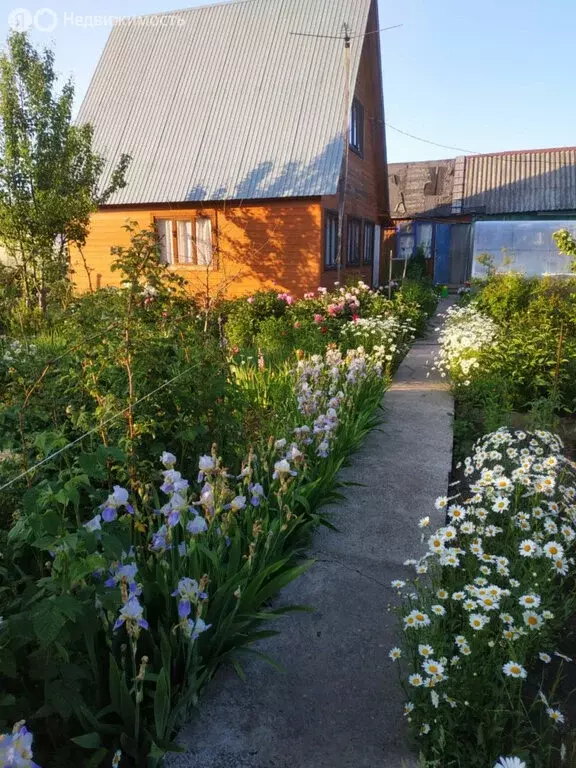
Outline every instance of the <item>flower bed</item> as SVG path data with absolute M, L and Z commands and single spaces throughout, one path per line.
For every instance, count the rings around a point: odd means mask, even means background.
M 24 717 L 35 734 L 35 756 L 41 765 L 158 765 L 166 752 L 179 749 L 171 740 L 180 720 L 198 703 L 198 695 L 219 664 L 228 660 L 242 675 L 241 656 L 254 652 L 251 644 L 274 633 L 262 623 L 278 616 L 269 599 L 310 565 L 300 559 L 313 528 L 324 521 L 318 509 L 334 498 L 339 467 L 375 423 L 375 413 L 387 382 L 387 373 L 405 352 L 412 335 L 408 322 L 388 315 L 378 326 L 377 344 L 358 345 L 353 319 L 343 322 L 341 350 L 334 343 L 321 355 L 299 355 L 272 366 L 262 358 L 231 363 L 226 406 L 230 413 L 228 431 L 222 432 L 230 460 L 225 460 L 216 444 L 192 465 L 189 449 L 162 452 L 162 470 L 151 462 L 149 443 L 138 444 L 134 464 L 141 476 L 125 473 L 126 483 L 116 480 L 125 458 L 114 446 L 97 446 L 91 453 L 77 453 L 67 462 L 48 464 L 43 480 L 26 492 L 6 541 L 5 557 L 12 570 L 0 573 L 3 588 L 0 657 L 3 677 L 2 730 Z M 23 765 L 31 764 L 31 735 L 19 721 L 13 734 L 5 736 L 0 749 L 18 751 Z M 8 378 L 13 370 L 25 381 L 23 368 L 6 370 Z M 161 434 L 165 444 L 174 439 L 172 431 Z M 138 332 L 150 339 L 148 326 Z M 148 421 L 150 434 L 160 430 Z
M 405 665 L 402 683 L 409 697 L 404 710 L 428 766 L 457 766 L 544 766 L 563 759 L 574 765 L 575 753 L 567 757 L 568 747 L 563 737 L 564 716 L 556 699 L 563 663 L 572 661 L 557 650 L 568 617 L 574 613 L 575 601 L 573 592 L 576 509 L 576 464 L 563 457 L 561 441 L 546 431 L 530 433 L 503 428 L 482 438 L 462 466 L 467 486 L 461 493 L 436 499 L 436 509 L 447 516 L 446 524 L 429 534 L 430 517 L 420 522 L 427 551 L 423 556 L 406 564 L 415 568 L 417 576 L 410 585 L 400 579 L 392 583 L 402 596 L 403 647 L 390 650 L 391 659 Z

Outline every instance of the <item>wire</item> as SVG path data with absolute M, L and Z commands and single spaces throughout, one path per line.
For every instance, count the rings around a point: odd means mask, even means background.
M 366 37 L 370 35 L 398 28 L 404 26 L 402 24 L 395 25 L 368 32 L 355 35 L 342 35 L 338 36 L 317 34 L 300 32 L 290 32 L 289 35 L 324 39 L 330 39 L 343 41 L 356 39 Z
M 48 456 L 44 459 L 18 475 L 14 478 L 0 487 L 1 492 L 19 480 L 25 477 L 32 472 L 46 463 L 80 442 L 85 438 L 98 431 L 117 418 L 127 412 L 134 409 L 135 407 L 183 376 L 187 373 L 196 368 L 196 364 L 181 372 L 168 381 L 164 383 L 127 407 L 105 420 L 95 427 Z
M 472 155 L 477 154 L 469 150 L 463 149 L 459 147 L 448 145 L 446 145 L 430 140 L 417 136 L 397 127 L 390 124 L 386 121 L 385 126 L 399 133 L 419 141 L 436 146 L 447 149 L 453 150 L 467 154 L 471 154 Z
M 401 134 L 421 142 L 435 146 L 456 151 L 470 156 L 470 160 L 480 159 L 484 157 L 493 157 L 505 162 L 532 166 L 546 164 L 554 164 L 554 170 L 558 170 L 561 168 L 567 167 L 571 164 L 559 165 L 553 160 L 542 157 L 545 152 L 574 151 L 576 148 L 572 147 L 561 148 L 546 150 L 520 150 L 518 154 L 523 154 L 534 155 L 540 159 L 532 158 L 524 159 L 514 156 L 514 153 L 481 153 L 450 145 L 439 143 L 416 135 L 385 122 L 385 126 Z

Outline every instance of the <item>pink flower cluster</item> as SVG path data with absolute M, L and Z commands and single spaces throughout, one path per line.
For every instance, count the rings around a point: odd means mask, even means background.
M 278 300 L 285 301 L 287 305 L 292 305 L 295 301 L 294 297 L 287 293 L 279 293 L 277 296 Z

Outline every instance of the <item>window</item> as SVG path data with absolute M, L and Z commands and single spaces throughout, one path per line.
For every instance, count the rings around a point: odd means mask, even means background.
M 328 269 L 336 267 L 336 263 L 338 251 L 338 238 L 339 218 L 337 212 L 326 210 L 324 214 L 324 266 Z
M 364 224 L 363 253 L 363 264 L 369 265 L 373 263 L 374 257 L 375 233 L 375 225 L 371 222 L 365 221 Z
M 163 264 L 174 264 L 174 258 L 172 221 L 168 219 L 160 219 L 156 221 L 156 225 L 159 242 L 160 252 L 160 259 Z
M 347 239 L 347 265 L 359 265 L 361 262 L 361 220 L 350 217 L 348 218 Z
M 363 156 L 364 150 L 364 107 L 358 99 L 354 98 L 351 111 L 350 130 L 350 148 L 355 152 L 361 156 Z
M 211 219 L 207 217 L 199 216 L 192 219 L 156 219 L 156 225 L 159 241 L 161 262 L 171 265 L 177 264 L 192 266 L 208 266 L 212 264 L 213 255 Z

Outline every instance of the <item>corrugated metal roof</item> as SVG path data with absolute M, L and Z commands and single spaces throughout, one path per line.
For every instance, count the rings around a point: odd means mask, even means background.
M 413 216 L 428 217 L 438 217 L 450 215 L 452 206 L 454 171 L 455 160 L 439 160 L 409 163 L 388 163 L 388 171 L 390 202 L 390 211 L 392 218 L 409 218 Z
M 469 156 L 465 158 L 465 175 L 462 213 L 498 214 L 563 211 L 576 210 L 576 147 L 567 148 L 514 152 L 486 155 Z
M 249 0 L 172 12 L 181 24 L 158 25 L 134 24 L 116 26 L 111 33 L 79 113 L 78 122 L 94 125 L 94 146 L 107 160 L 101 184 L 105 185 L 122 152 L 134 157 L 127 174 L 127 185 L 108 202 L 118 204 L 329 195 L 336 192 L 342 159 L 342 122 L 344 91 L 343 41 L 293 35 L 297 31 L 312 35 L 341 35 L 345 21 L 356 35 L 365 32 L 372 0 Z M 362 46 L 362 37 L 352 40 L 352 83 L 356 82 Z

